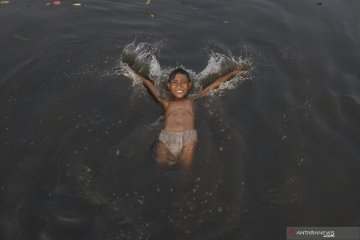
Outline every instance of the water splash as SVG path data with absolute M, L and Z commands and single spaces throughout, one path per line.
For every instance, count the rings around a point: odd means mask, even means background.
M 209 58 L 208 63 L 204 70 L 198 74 L 198 80 L 197 84 L 200 88 L 204 88 L 221 76 L 226 74 L 234 70 L 239 69 L 247 70 L 249 73 L 252 68 L 252 65 L 249 59 L 245 59 L 241 57 L 235 57 L 230 53 L 227 55 L 220 53 L 215 52 L 211 52 Z M 226 83 L 221 84 L 219 88 L 210 92 L 209 96 L 217 95 L 225 92 L 223 90 L 231 90 L 236 88 L 243 80 L 248 79 L 249 74 L 246 76 L 238 75 L 229 81 L 225 82 Z
M 156 82 L 157 84 L 162 77 L 162 73 L 160 65 L 155 56 L 155 54 L 159 52 L 159 44 L 139 43 L 132 42 L 125 47 L 122 54 L 120 64 L 120 70 L 122 74 L 128 77 L 133 80 L 133 85 L 142 85 L 141 81 L 134 71 L 147 78 L 149 78 Z
M 250 79 L 250 73 L 253 69 L 253 66 L 250 60 L 242 57 L 234 57 L 231 53 L 225 54 L 215 52 L 211 52 L 209 58 L 207 65 L 200 73 L 196 73 L 196 72 L 183 66 L 169 67 L 161 68 L 160 64 L 155 56 L 160 51 L 161 45 L 160 43 L 153 44 L 132 42 L 125 47 L 122 54 L 120 64 L 120 73 L 133 81 L 133 87 L 142 86 L 142 82 L 135 72 L 154 81 L 155 84 L 160 93 L 160 95 L 167 98 L 171 97 L 167 91 L 166 84 L 168 76 L 173 69 L 180 67 L 189 72 L 190 77 L 194 83 L 194 89 L 195 93 L 200 91 L 221 76 L 237 69 L 243 69 L 248 71 L 248 73 L 245 77 L 238 75 L 231 80 L 223 84 L 217 89 L 211 92 L 210 95 L 216 95 L 220 93 L 224 93 L 225 90 L 235 89 L 244 79 Z

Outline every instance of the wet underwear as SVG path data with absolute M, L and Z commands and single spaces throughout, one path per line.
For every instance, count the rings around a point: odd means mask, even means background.
M 182 151 L 183 147 L 189 142 L 191 141 L 196 142 L 197 140 L 197 131 L 195 130 L 188 130 L 181 132 L 174 132 L 170 131 L 162 130 L 159 137 L 159 140 L 165 144 L 168 149 L 174 156 L 178 156 Z

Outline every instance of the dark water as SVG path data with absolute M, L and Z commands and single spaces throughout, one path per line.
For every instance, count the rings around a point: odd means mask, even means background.
M 359 1 L 272 0 L 184 1 L 108 1 L 83 1 L 80 7 L 72 6 L 73 1 L 64 1 L 61 6 L 46 5 L 46 1 L 13 1 L 0 7 L 0 240 L 87 239 L 181 239 L 286 239 L 286 226 L 360 226 L 360 157 L 360 70 Z M 251 62 L 252 70 L 248 77 L 234 88 L 197 102 L 197 127 L 200 139 L 191 172 L 176 170 L 161 173 L 155 168 L 153 160 L 153 144 L 161 128 L 161 109 L 142 88 L 132 86 L 132 80 L 123 75 L 119 66 L 124 47 L 135 41 L 147 43 L 157 49 L 154 53 L 163 70 L 181 65 L 197 74 L 210 65 L 208 61 L 214 52 L 243 58 Z

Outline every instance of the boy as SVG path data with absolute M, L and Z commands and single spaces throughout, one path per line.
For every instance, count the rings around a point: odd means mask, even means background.
M 166 99 L 161 97 L 152 81 L 134 72 L 141 80 L 152 96 L 163 106 L 165 114 L 165 127 L 161 132 L 159 138 L 159 142 L 157 146 L 157 162 L 160 167 L 169 167 L 179 162 L 180 166 L 186 169 L 190 169 L 197 140 L 197 132 L 195 129 L 195 114 L 193 101 L 198 98 L 208 95 L 209 92 L 217 88 L 223 83 L 231 79 L 235 76 L 247 72 L 244 70 L 235 70 L 220 77 L 204 89 L 195 95 L 187 96 L 192 88 L 192 83 L 190 80 L 189 73 L 181 68 L 179 68 L 174 70 L 170 73 L 167 85 L 169 91 L 173 97 L 173 99 Z

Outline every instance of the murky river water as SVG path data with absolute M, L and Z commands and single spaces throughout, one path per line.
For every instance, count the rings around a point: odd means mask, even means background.
M 90 1 L 64 1 L 57 5 L 50 1 L 13 1 L 0 3 L 0 240 L 131 239 L 216 239 L 227 240 L 286 239 L 286 226 L 359 226 L 360 222 L 360 156 L 360 31 L 359 2 L 350 0 L 305 1 L 273 0 L 145 1 Z M 200 138 L 191 172 L 181 170 L 159 171 L 154 164 L 154 143 L 162 127 L 162 109 L 143 88 L 126 75 L 121 67 L 124 49 L 131 44 L 146 43 L 162 74 L 178 66 L 188 69 L 196 81 L 208 69 L 225 70 L 215 57 L 245 60 L 251 65 L 251 70 L 245 78 L 208 97 L 197 102 L 197 128 Z

